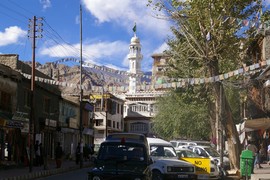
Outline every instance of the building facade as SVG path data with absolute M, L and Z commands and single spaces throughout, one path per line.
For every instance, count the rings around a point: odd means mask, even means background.
M 137 87 L 142 83 L 140 77 L 142 77 L 141 63 L 143 56 L 141 53 L 141 47 L 140 40 L 135 33 L 130 42 L 128 58 L 130 63 L 129 64 L 129 71 L 131 74 L 129 80 L 129 91 L 123 94 L 116 95 L 123 99 L 125 103 L 124 106 L 124 132 L 139 133 L 144 134 L 148 136 L 153 136 L 152 126 L 152 122 L 151 120 L 155 115 L 157 111 L 156 102 L 157 98 L 163 95 L 165 91 L 158 91 L 153 88 L 148 91 L 142 91 Z M 151 78 L 155 80 L 158 73 L 156 70 L 158 66 L 155 66 L 153 73 L 154 73 L 153 78 Z M 154 65 L 157 64 L 157 56 L 153 56 L 154 60 Z M 165 58 L 160 55 L 158 60 Z M 166 65 L 164 63 L 160 65 Z M 151 82 L 155 83 L 156 81 Z
M 59 126 L 58 120 L 59 110 L 59 101 L 61 98 L 61 93 L 56 85 L 49 85 L 43 82 L 35 82 L 34 87 L 33 94 L 31 88 L 31 74 L 32 68 L 28 65 L 19 60 L 19 56 L 12 54 L 7 54 L 5 55 L 0 55 L 0 63 L 7 66 L 11 68 L 11 72 L 16 72 L 21 75 L 21 80 L 17 82 L 16 90 L 13 98 L 13 108 L 12 112 L 13 118 L 10 122 L 14 121 L 22 123 L 22 127 L 18 128 L 17 132 L 13 138 L 14 139 L 18 138 L 20 141 L 16 143 L 16 141 L 11 139 L 7 139 L 7 144 L 11 149 L 11 158 L 10 160 L 27 164 L 29 163 L 29 148 L 30 144 L 34 145 L 36 141 L 43 144 L 45 153 L 51 156 L 54 154 L 54 149 L 53 142 L 58 138 L 57 129 Z M 36 76 L 44 78 L 49 79 L 49 77 L 36 70 L 35 72 Z M 31 138 L 29 129 L 30 125 L 30 122 L 32 122 L 32 134 Z M 20 148 L 17 147 L 19 144 Z M 44 139 L 49 139 L 48 141 Z
M 105 93 L 103 94 L 94 94 L 90 97 L 92 101 L 95 101 L 94 106 L 94 123 L 95 121 L 94 128 L 94 144 L 97 145 L 101 143 L 106 138 L 108 134 L 116 132 L 123 132 L 124 128 L 123 115 L 123 109 L 124 101 L 109 93 Z

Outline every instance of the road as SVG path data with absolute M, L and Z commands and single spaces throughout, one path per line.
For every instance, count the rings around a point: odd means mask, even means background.
M 58 179 L 71 180 L 78 179 L 83 180 L 87 180 L 87 173 L 89 170 L 89 168 L 85 168 L 81 169 L 68 172 L 61 174 L 59 174 L 55 175 L 42 178 L 39 178 L 39 180 L 60 180 Z

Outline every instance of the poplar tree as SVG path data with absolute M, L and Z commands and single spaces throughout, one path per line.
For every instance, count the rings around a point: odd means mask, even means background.
M 215 77 L 243 66 L 244 62 L 246 62 L 245 55 L 247 49 L 256 34 L 260 21 L 264 8 L 261 0 L 187 0 L 183 1 L 177 0 L 150 0 L 148 5 L 154 9 L 161 12 L 157 13 L 157 18 L 167 19 L 173 24 L 171 28 L 174 35 L 168 39 L 169 50 L 165 52 L 170 58 L 170 67 L 167 71 L 167 76 L 176 78 L 209 77 Z M 235 124 L 228 98 L 224 92 L 223 80 L 205 84 L 208 86 L 208 91 L 214 98 L 221 111 L 221 122 L 225 130 L 227 140 L 229 148 L 229 157 L 232 169 L 239 169 L 240 165 L 240 156 L 241 148 L 238 133 Z

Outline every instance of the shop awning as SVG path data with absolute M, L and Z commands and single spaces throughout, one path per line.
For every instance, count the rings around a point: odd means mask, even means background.
M 258 130 L 260 129 L 265 130 L 270 128 L 270 118 L 259 118 L 257 119 L 247 120 L 242 124 L 244 124 L 244 128 L 246 132 L 251 131 Z
M 21 121 L 17 121 L 12 119 L 12 114 L 10 113 L 0 112 L 0 126 L 10 128 L 22 128 L 24 127 L 24 123 Z

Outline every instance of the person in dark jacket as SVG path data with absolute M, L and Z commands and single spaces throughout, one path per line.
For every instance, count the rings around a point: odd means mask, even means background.
M 80 143 L 78 143 L 76 150 L 76 164 L 79 164 L 80 160 L 80 154 L 81 152 L 80 147 Z
M 63 153 L 62 148 L 60 145 L 60 142 L 58 142 L 55 152 L 56 167 L 57 168 L 61 168 L 62 161 L 62 157 Z

